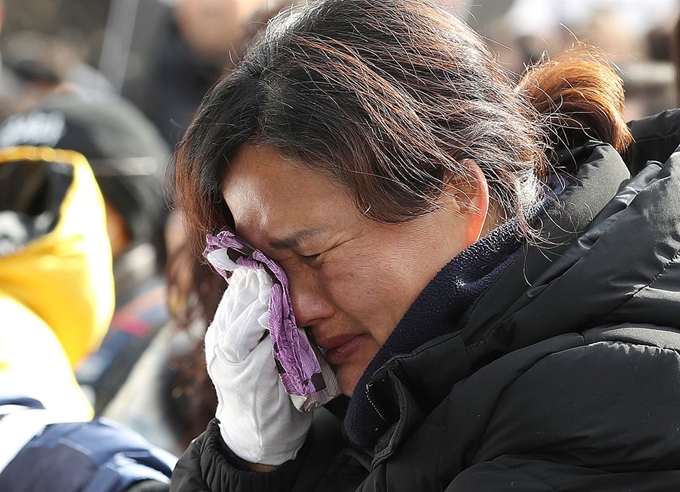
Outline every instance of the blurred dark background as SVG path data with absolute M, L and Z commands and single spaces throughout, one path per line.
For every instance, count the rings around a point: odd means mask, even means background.
M 13 34 L 25 31 L 35 31 L 57 36 L 69 41 L 82 49 L 81 54 L 92 64 L 98 64 L 103 39 L 110 8 L 110 0 L 5 0 L 6 8 L 6 15 L 3 36 L 0 46 Z

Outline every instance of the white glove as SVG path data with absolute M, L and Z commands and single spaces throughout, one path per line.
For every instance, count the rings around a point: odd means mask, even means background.
M 239 266 L 234 269 L 227 288 L 205 337 L 207 369 L 216 389 L 218 400 L 216 416 L 220 423 L 221 435 L 228 447 L 239 457 L 249 462 L 271 465 L 279 465 L 294 458 L 303 444 L 311 423 L 312 412 L 302 413 L 294 407 L 278 376 L 268 332 L 268 305 L 272 282 L 266 271 Z

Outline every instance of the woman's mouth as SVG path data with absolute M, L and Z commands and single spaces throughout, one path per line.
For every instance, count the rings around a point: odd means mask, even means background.
M 365 345 L 369 338 L 368 334 L 357 334 L 353 335 L 345 335 L 333 337 L 324 340 L 318 345 L 324 349 L 325 357 L 330 364 L 338 364 L 348 359 L 357 352 Z

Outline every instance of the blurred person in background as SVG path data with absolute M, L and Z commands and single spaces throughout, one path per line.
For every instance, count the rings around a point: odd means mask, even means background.
M 100 72 L 85 61 L 85 48 L 60 36 L 47 34 L 36 31 L 18 31 L 3 37 L 2 50 L 2 72 L 0 72 L 0 116 L 3 120 L 13 113 L 29 110 L 56 87 L 68 85 L 70 90 L 79 92 L 89 98 L 119 98 L 112 86 Z M 0 30 L 4 22 L 5 15 L 5 2 L 0 0 Z M 4 93 L 10 96 L 2 98 Z
M 167 490 L 168 478 L 176 458 L 152 445 L 130 430 L 100 419 L 91 420 L 93 410 L 76 381 L 73 368 L 98 345 L 108 328 L 114 305 L 110 246 L 105 225 L 104 201 L 88 163 L 81 154 L 42 147 L 17 147 L 0 151 L 0 333 L 0 491 L 76 492 L 86 490 L 106 492 Z
M 151 60 L 151 78 L 147 85 L 147 93 L 140 106 L 160 130 L 162 135 L 172 147 L 178 142 L 206 92 L 232 63 L 230 55 L 239 39 L 244 22 L 263 4 L 265 0 L 169 0 L 171 11 L 168 21 L 158 36 Z
M 645 29 L 632 29 L 625 10 L 614 4 L 593 9 L 591 17 L 573 34 L 578 40 L 600 47 L 618 68 L 624 83 L 626 94 L 625 117 L 630 120 L 638 119 L 675 107 L 673 92 L 673 71 L 668 54 L 663 54 L 670 49 L 669 37 L 664 34 L 669 30 L 664 25 L 669 18 L 674 18 L 675 14 L 671 13 L 656 24 L 650 18 Z
M 54 87 L 67 85 L 71 91 L 80 93 L 85 97 L 93 99 L 119 99 L 111 84 L 100 73 L 86 62 L 83 55 L 73 43 L 57 36 L 36 32 L 18 32 L 7 36 L 3 43 L 3 54 L 4 60 L 21 82 L 22 89 L 14 105 L 14 111 L 26 111 L 39 102 L 47 94 L 51 93 Z
M 672 21 L 677 18 L 679 4 L 674 0 L 651 0 L 647 2 L 637 2 L 622 0 L 582 0 L 567 2 L 556 0 L 515 0 L 509 12 L 495 25 L 496 29 L 489 33 L 491 48 L 499 52 L 509 68 L 520 76 L 528 66 L 544 57 L 559 53 L 581 42 L 600 48 L 616 66 L 623 80 L 626 93 L 625 117 L 630 120 L 654 114 L 664 109 L 675 107 L 673 70 L 668 58 L 668 39 Z
M 0 344 L 3 388 L 13 382 L 24 392 L 40 400 L 48 409 L 56 411 L 68 418 L 86 419 L 92 416 L 92 409 L 73 377 L 73 368 L 99 345 L 107 330 L 114 308 L 114 289 L 111 265 L 111 250 L 106 232 L 104 206 L 101 195 L 84 158 L 73 153 L 51 151 L 47 149 L 19 148 L 0 150 L 0 204 L 0 280 L 2 327 L 3 336 Z
M 162 272 L 165 254 L 162 237 L 165 206 L 161 182 L 169 150 L 157 131 L 136 108 L 122 100 L 89 99 L 77 92 L 55 89 L 42 99 L 32 111 L 12 115 L 0 127 L 0 147 L 6 148 L 21 145 L 45 146 L 78 151 L 88 159 L 103 195 L 106 207 L 106 224 L 113 257 L 116 306 L 112 321 L 100 348 L 80 363 L 77 369 L 78 380 L 88 393 L 98 414 L 103 409 L 123 383 L 140 355 L 168 319 L 165 284 Z

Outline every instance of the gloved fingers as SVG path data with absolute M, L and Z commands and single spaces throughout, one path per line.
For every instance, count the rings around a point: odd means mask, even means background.
M 225 355 L 228 362 L 237 363 L 244 361 L 263 337 L 268 326 L 267 321 L 268 316 L 269 294 L 272 282 L 267 273 L 262 270 L 258 270 L 241 267 L 235 270 L 230 283 L 219 305 L 214 318 L 206 334 L 205 343 L 207 360 L 210 361 L 214 351 L 219 350 Z
M 258 462 L 266 464 L 278 465 L 294 457 L 303 444 L 312 422 L 313 412 L 304 413 L 295 408 L 278 375 L 271 351 L 267 351 L 267 347 L 260 345 L 253 351 L 266 353 L 268 359 L 261 373 L 255 389 L 257 403 L 256 420 L 255 424 L 263 449 L 262 455 L 258 458 Z
M 215 345 L 212 356 L 207 355 L 207 371 L 215 387 L 218 399 L 218 407 L 215 415 L 221 420 L 231 426 L 245 427 L 254 431 L 253 414 L 256 410 L 257 404 L 255 386 L 268 358 L 259 352 L 250 351 L 249 357 L 239 363 L 234 363 L 228 359 L 224 352 Z M 261 343 L 271 344 L 266 337 Z M 277 378 L 275 367 L 272 378 Z M 206 346 L 206 353 L 210 349 Z M 273 369 L 269 369 L 270 374 Z
M 261 418 L 257 425 L 265 426 L 270 422 L 286 420 L 292 423 L 303 422 L 311 418 L 311 412 L 301 413 L 292 403 L 279 376 L 273 356 L 270 337 L 266 337 L 253 351 L 252 356 L 253 360 L 257 360 L 261 368 L 259 374 L 253 376 L 256 381 L 253 387 L 254 397 L 257 407 L 257 413 Z
M 268 301 L 269 295 L 273 282 L 269 274 L 264 269 L 258 268 L 240 267 L 233 271 L 232 276 L 229 281 L 230 286 L 237 284 L 241 289 L 245 289 L 257 295 L 260 301 Z
M 237 317 L 250 305 L 261 305 L 268 306 L 272 285 L 272 281 L 268 274 L 263 270 L 244 267 L 238 267 L 233 273 L 228 286 L 223 297 L 224 307 L 221 302 L 217 311 L 222 313 L 226 316 L 228 321 Z
M 232 274 L 229 280 L 229 287 L 226 289 L 232 291 L 233 299 L 238 299 L 243 303 L 249 303 L 258 300 L 267 304 L 273 283 L 268 273 L 262 269 L 240 266 L 233 270 Z
M 287 415 L 291 409 L 300 414 L 292 404 L 279 377 L 274 359 L 270 336 L 266 336 L 248 355 L 241 363 L 235 364 L 226 359 L 223 353 L 218 352 L 208 367 L 208 371 L 216 387 L 230 387 L 226 397 L 232 401 L 238 398 L 240 406 L 250 409 L 254 415 L 263 416 L 263 420 L 279 419 Z M 260 422 L 253 422 L 256 427 Z
M 209 363 L 217 355 L 223 357 L 226 363 L 233 364 L 243 363 L 250 353 L 264 335 L 266 331 L 257 321 L 264 308 L 251 305 L 241 312 L 236 319 L 225 321 L 221 317 L 216 317 L 206 331 L 205 340 L 206 359 Z
M 243 447 L 247 444 L 259 446 L 258 427 L 262 408 L 267 407 L 272 398 L 276 401 L 276 386 L 279 380 L 272 354 L 270 337 L 265 337 L 242 363 L 234 364 L 227 360 L 222 352 L 218 350 L 207 366 L 208 372 L 215 386 L 218 398 L 218 407 L 216 415 L 238 442 L 238 447 Z
M 205 255 L 206 259 L 213 267 L 227 271 L 232 271 L 239 267 L 234 261 L 229 258 L 227 249 L 217 249 Z

